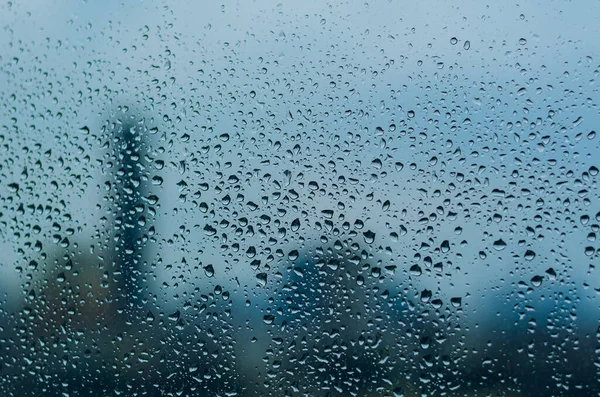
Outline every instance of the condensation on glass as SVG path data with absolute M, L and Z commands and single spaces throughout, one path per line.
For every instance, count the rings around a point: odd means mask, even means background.
M 599 159 L 599 4 L 595 2 L 534 4 L 428 3 L 403 4 L 391 1 L 297 2 L 32 2 L 17 0 L 0 3 L 0 396 L 127 396 L 591 396 L 600 394 Z

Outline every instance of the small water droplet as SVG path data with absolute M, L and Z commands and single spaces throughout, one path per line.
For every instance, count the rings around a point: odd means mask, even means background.
M 507 244 L 501 239 L 494 241 L 493 246 L 494 249 L 498 251 L 504 250 L 506 248 Z
M 272 315 L 268 314 L 266 315 L 264 315 L 263 319 L 264 323 L 270 325 L 274 323 L 275 319 L 276 318 Z
M 373 243 L 375 239 L 375 233 L 369 230 L 363 233 L 363 234 L 365 242 L 369 244 Z
M 425 303 L 429 302 L 432 296 L 432 291 L 426 289 L 421 292 L 420 298 L 423 303 Z
M 462 305 L 462 299 L 459 297 L 453 297 L 452 299 L 451 297 L 451 302 L 452 306 L 456 308 L 460 308 Z
M 204 267 L 204 270 L 207 277 L 213 277 L 215 272 L 214 269 L 213 265 L 208 265 Z
M 531 280 L 531 284 L 535 287 L 539 287 L 541 286 L 543 281 L 543 277 L 539 276 L 533 276 Z

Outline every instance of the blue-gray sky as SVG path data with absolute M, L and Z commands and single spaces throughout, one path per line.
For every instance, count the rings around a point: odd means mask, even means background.
M 486 3 L 473 1 L 456 6 L 443 2 L 413 2 L 405 5 L 390 1 L 327 3 L 319 2 L 180 2 L 168 5 L 149 2 L 27 2 L 4 3 L 0 8 L 1 48 L 0 99 L 7 129 L 3 133 L 17 152 L 38 142 L 88 177 L 82 190 L 39 191 L 41 201 L 53 194 L 66 200 L 84 241 L 95 233 L 105 208 L 96 209 L 104 179 L 93 161 L 87 166 L 76 162 L 80 146 L 89 142 L 77 134 L 83 124 L 97 131 L 117 105 L 132 104 L 164 132 L 150 138 L 153 146 L 165 148 L 166 169 L 160 172 L 165 182 L 158 190 L 161 206 L 156 219 L 159 243 L 152 247 L 152 257 L 163 260 L 155 272 L 154 291 L 165 294 L 164 306 L 177 305 L 160 286 L 178 276 L 195 277 L 189 270 L 165 268 L 187 256 L 187 262 L 224 263 L 220 247 L 202 232 L 207 220 L 187 203 L 178 203 L 180 179 L 196 185 L 201 172 L 210 183 L 217 183 L 214 164 L 232 162 L 232 171 L 244 167 L 281 177 L 285 168 L 330 185 L 335 182 L 332 169 L 318 167 L 336 158 L 334 135 L 348 142 L 347 162 L 337 168 L 349 178 L 354 170 L 363 188 L 355 186 L 357 202 L 344 210 L 347 220 L 366 219 L 366 227 L 377 231 L 376 246 L 393 247 L 391 256 L 400 267 L 407 267 L 424 235 L 417 233 L 421 209 L 427 217 L 442 204 L 446 196 L 430 197 L 436 188 L 445 189 L 452 172 L 469 172 L 472 163 L 486 167 L 479 177 L 489 185 L 475 186 L 474 197 L 453 198 L 452 206 L 477 200 L 482 213 L 465 222 L 460 237 L 453 232 L 459 222 L 444 222 L 435 230 L 435 241 L 451 240 L 463 258 L 453 257 L 452 278 L 440 278 L 433 273 L 415 280 L 412 289 L 439 288 L 444 297 L 472 295 L 471 305 L 481 307 L 472 320 L 498 302 L 488 290 L 509 285 L 550 268 L 566 266 L 562 276 L 572 279 L 581 296 L 580 310 L 592 316 L 597 310 L 598 277 L 588 272 L 591 259 L 584 255 L 586 229 L 573 231 L 565 218 L 579 220 L 579 206 L 567 215 L 530 224 L 544 224 L 544 241 L 519 245 L 519 233 L 506 224 L 486 224 L 485 218 L 497 213 L 522 226 L 536 215 L 535 209 L 519 212 L 517 202 L 502 208 L 489 193 L 495 188 L 508 191 L 513 168 L 541 180 L 518 182 L 539 187 L 561 180 L 561 165 L 579 173 L 597 163 L 598 142 L 585 138 L 598 119 L 597 71 L 600 4 L 596 2 Z M 21 242 L 3 234 L 0 245 L 5 253 L 0 271 L 0 287 L 13 303 L 18 301 L 11 288 L 19 279 L 12 265 L 24 260 L 17 252 Z M 39 154 L 17 156 L 4 151 L 2 179 L 16 180 L 24 167 L 32 168 Z M 224 154 L 211 154 L 181 175 L 177 163 L 190 160 L 203 145 L 213 145 L 222 133 L 240 136 L 222 144 Z M 280 165 L 262 167 L 257 148 L 269 139 L 284 141 Z M 215 282 L 233 284 L 235 276 L 252 287 L 254 272 L 247 267 L 232 268 L 222 265 L 224 272 Z M 561 207 L 556 201 L 577 196 L 564 187 L 531 192 L 553 208 Z M 303 132 L 313 139 L 299 142 L 302 150 L 297 163 L 285 157 L 285 149 L 295 147 L 288 138 L 298 131 L 299 120 L 304 120 Z M 388 176 L 374 181 L 360 167 L 371 167 L 375 157 L 385 158 Z M 317 196 L 309 205 L 316 213 L 337 205 L 338 198 Z M 381 212 L 377 200 L 393 202 L 392 210 L 408 209 L 404 219 Z M 490 250 L 490 243 L 513 232 L 517 233 L 505 251 Z M 402 224 L 413 225 L 405 240 L 391 241 L 388 235 Z M 537 252 L 536 260 L 525 264 L 507 252 L 522 253 L 529 247 Z M 586 210 L 592 218 L 598 211 L 596 182 L 586 196 L 593 202 Z M 191 230 L 186 242 L 167 243 L 183 224 Z M 262 119 L 267 137 L 252 146 L 261 132 L 249 114 Z M 438 175 L 439 179 L 408 169 L 412 162 Z M 405 270 L 390 279 L 390 286 L 406 285 Z M 248 186 L 245 198 L 260 201 L 260 190 Z M 556 175 L 549 174 L 544 164 L 556 158 Z M 101 148 L 85 147 L 92 159 L 101 157 Z M 429 119 L 445 119 L 449 111 L 448 125 L 429 123 Z M 306 230 L 308 239 L 319 239 L 319 232 Z M 12 116 L 21 131 L 12 137 Z M 296 243 L 291 241 L 279 247 L 287 253 Z M 488 252 L 487 260 L 477 260 L 479 250 Z M 424 204 L 415 201 L 425 193 L 418 189 L 428 189 Z M 209 202 L 216 193 L 208 191 L 202 199 Z M 32 191 L 23 196 L 24 202 L 36 198 Z M 193 137 L 185 143 L 180 138 L 185 131 Z M 395 172 L 395 162 L 403 162 L 404 170 Z M 404 137 L 398 133 L 404 128 L 415 128 Z M 415 110 L 415 119 L 406 118 L 409 110 Z M 367 200 L 368 192 L 375 192 L 375 201 Z M 199 279 L 180 290 L 205 282 Z M 547 135 L 552 143 L 540 147 Z M 391 123 L 398 123 L 396 131 L 388 130 Z M 461 149 L 457 158 L 447 153 Z M 265 156 L 275 154 L 266 146 Z M 470 243 L 459 249 L 461 239 Z M 251 121 L 241 129 L 241 120 Z

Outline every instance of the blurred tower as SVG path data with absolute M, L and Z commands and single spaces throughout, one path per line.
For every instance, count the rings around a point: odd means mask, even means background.
M 148 238 L 147 232 L 148 228 L 147 206 L 149 189 L 148 184 L 148 177 L 145 164 L 145 158 L 148 154 L 147 129 L 144 124 L 144 120 L 134 113 L 124 113 L 116 115 L 116 119 L 108 124 L 108 134 L 113 136 L 110 140 L 109 179 L 106 183 L 108 193 L 106 197 L 110 204 L 114 224 L 108 234 L 114 241 L 110 258 L 114 266 L 114 274 L 119 291 L 118 300 L 133 312 L 142 304 L 144 292 L 144 284 L 142 274 L 144 255 L 144 248 Z

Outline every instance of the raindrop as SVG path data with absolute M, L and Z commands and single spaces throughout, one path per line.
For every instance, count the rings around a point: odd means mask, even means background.
M 416 265 L 412 265 L 410 269 L 410 274 L 413 276 L 419 276 L 422 274 L 422 270 L 421 270 L 420 266 Z
M 527 250 L 524 255 L 524 258 L 529 261 L 532 261 L 535 257 L 536 256 L 535 252 L 531 250 Z
M 426 289 L 422 291 L 420 295 L 420 300 L 424 303 L 425 303 L 429 302 L 432 297 L 433 296 L 432 291 Z
M 535 287 L 539 287 L 541 286 L 543 281 L 543 277 L 541 276 L 533 276 L 531 280 L 531 284 Z
M 364 239 L 367 244 L 372 244 L 375 240 L 375 238 L 376 234 L 369 230 L 365 232 L 363 232 Z
M 493 246 L 494 249 L 498 251 L 504 250 L 506 248 L 507 244 L 501 239 L 494 241 Z
M 382 209 L 384 212 L 389 210 L 390 206 L 390 202 L 391 201 L 387 200 L 383 203 L 382 208 Z
M 456 308 L 460 308 L 462 305 L 462 299 L 459 297 L 455 297 L 451 298 L 451 305 Z
M 268 314 L 266 315 L 264 315 L 263 320 L 265 324 L 270 325 L 274 323 L 275 319 L 276 318 L 272 315 Z
M 208 265 L 204 267 L 205 275 L 208 277 L 213 277 L 215 272 L 214 269 L 213 265 Z
M 259 273 L 255 275 L 259 285 L 264 288 L 266 286 L 267 282 L 267 274 L 265 273 Z
M 291 224 L 291 229 L 293 232 L 297 232 L 299 230 L 300 226 L 300 220 L 297 218 L 293 220 Z

